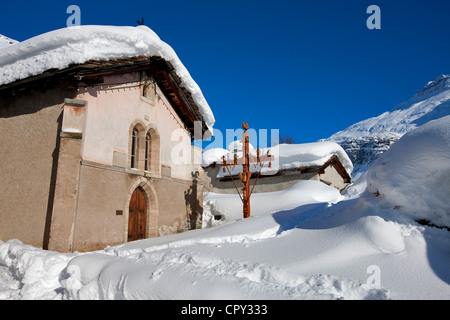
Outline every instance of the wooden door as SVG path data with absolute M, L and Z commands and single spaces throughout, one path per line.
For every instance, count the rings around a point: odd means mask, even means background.
M 128 241 L 133 241 L 147 238 L 146 237 L 146 230 L 147 208 L 147 202 L 143 191 L 138 187 L 133 193 L 130 201 L 129 210 L 128 236 Z

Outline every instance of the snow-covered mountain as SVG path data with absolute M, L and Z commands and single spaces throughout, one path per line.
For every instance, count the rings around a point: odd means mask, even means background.
M 12 39 L 0 34 L 0 48 L 8 47 L 9 46 L 18 43 L 18 41 Z
M 327 140 L 336 142 L 342 146 L 349 156 L 355 165 L 359 165 L 370 164 L 382 153 L 409 131 L 430 121 L 450 114 L 450 75 L 442 75 L 435 80 L 428 83 L 423 89 L 419 91 L 410 99 L 399 104 L 391 110 L 380 115 L 357 123 L 331 136 Z

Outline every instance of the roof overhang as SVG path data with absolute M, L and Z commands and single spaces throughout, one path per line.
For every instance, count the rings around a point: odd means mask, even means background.
M 87 84 L 92 85 L 104 83 L 104 77 L 135 72 L 145 72 L 148 76 L 153 77 L 190 133 L 192 138 L 194 138 L 194 133 L 195 123 L 198 122 L 202 124 L 202 136 L 208 129 L 199 110 L 190 93 L 187 89 L 180 87 L 181 81 L 177 75 L 174 68 L 170 63 L 159 57 L 140 56 L 138 57 L 117 59 L 113 60 L 91 60 L 84 63 L 70 66 L 64 69 L 54 69 L 48 70 L 39 75 L 16 81 L 12 83 L 0 86 L 0 95 L 5 96 L 14 96 L 32 90 L 45 90 L 49 88 L 61 85 L 74 88 L 82 84 Z

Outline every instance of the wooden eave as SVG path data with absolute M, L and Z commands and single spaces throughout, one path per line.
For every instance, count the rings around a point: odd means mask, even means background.
M 94 85 L 103 83 L 103 77 L 108 76 L 136 72 L 144 72 L 155 79 L 164 94 L 193 137 L 194 133 L 194 124 L 196 120 L 202 123 L 202 133 L 205 133 L 208 129 L 198 108 L 192 97 L 191 93 L 184 88 L 180 87 L 181 81 L 177 75 L 174 68 L 170 63 L 159 57 L 140 56 L 138 57 L 117 59 L 104 61 L 96 60 L 91 60 L 82 64 L 72 65 L 64 69 L 54 69 L 48 70 L 39 75 L 16 81 L 12 83 L 0 86 L 0 95 L 7 95 L 12 96 L 31 89 L 42 90 L 59 85 L 70 87 L 76 87 L 82 84 Z
M 325 164 L 321 166 L 322 168 L 320 172 L 318 173 L 324 172 L 327 167 L 329 166 L 333 166 L 339 174 L 343 178 L 345 183 L 349 183 L 351 182 L 351 178 L 339 159 L 337 155 L 333 155 Z

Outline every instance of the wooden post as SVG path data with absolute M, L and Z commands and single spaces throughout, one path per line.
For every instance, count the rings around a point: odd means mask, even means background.
M 243 215 L 244 219 L 249 218 L 250 216 L 250 197 L 256 183 L 257 179 L 256 180 L 251 191 L 250 190 L 250 181 L 252 174 L 250 171 L 250 165 L 252 164 L 261 166 L 257 177 L 258 178 L 265 163 L 265 161 L 269 161 L 269 167 L 271 167 L 271 161 L 275 158 L 268 153 L 262 157 L 258 148 L 257 155 L 256 159 L 250 155 L 249 145 L 249 141 L 248 124 L 243 121 L 243 127 L 244 131 L 242 136 L 243 148 L 243 153 L 242 158 L 238 159 L 236 153 L 233 160 L 227 159 L 227 161 L 223 155 L 221 167 L 222 166 L 225 173 L 225 167 L 229 173 L 237 191 L 243 203 Z M 243 168 L 243 172 L 238 174 L 243 186 L 242 191 L 242 198 L 239 191 L 234 183 L 234 180 L 229 169 L 232 165 L 233 169 L 237 164 L 242 164 Z
M 246 218 L 250 217 L 250 181 L 251 175 L 250 171 L 249 151 L 249 135 L 247 131 L 243 132 L 244 149 L 243 155 L 244 159 L 243 170 L 243 177 L 242 181 L 243 187 L 243 217 Z

